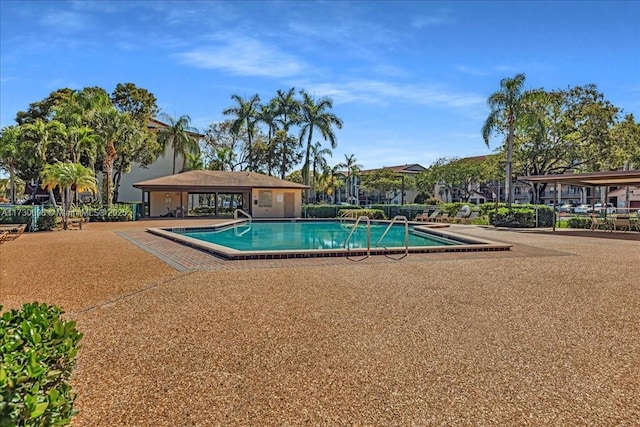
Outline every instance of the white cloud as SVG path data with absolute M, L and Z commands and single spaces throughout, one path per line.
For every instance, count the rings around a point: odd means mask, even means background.
M 384 105 L 399 102 L 409 102 L 414 104 L 447 107 L 463 108 L 470 107 L 474 108 L 485 104 L 486 99 L 479 95 L 471 93 L 460 93 L 447 90 L 435 85 L 419 84 L 400 84 L 382 81 L 370 80 L 354 80 L 346 82 L 333 84 L 325 83 L 302 83 L 295 86 L 304 87 L 311 93 L 315 93 L 319 96 L 331 96 L 336 103 L 362 102 L 372 104 Z
M 45 13 L 40 20 L 41 24 L 52 28 L 56 31 L 66 33 L 78 32 L 88 28 L 89 20 L 87 16 L 76 12 L 55 10 L 50 12 Z
M 218 69 L 237 75 L 277 77 L 290 77 L 298 75 L 305 70 L 306 65 L 292 56 L 255 39 L 231 35 L 224 41 L 220 40 L 220 44 L 200 47 L 191 50 L 178 55 L 184 63 L 190 65 L 201 68 Z

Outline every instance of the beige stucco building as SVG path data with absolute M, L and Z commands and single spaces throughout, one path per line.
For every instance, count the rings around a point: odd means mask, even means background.
M 253 172 L 239 172 L 196 170 L 134 183 L 133 187 L 139 190 L 138 200 L 143 202 L 145 215 L 150 217 L 169 216 L 226 216 L 238 208 L 257 218 L 287 218 L 300 217 L 302 213 L 302 193 L 308 186 Z

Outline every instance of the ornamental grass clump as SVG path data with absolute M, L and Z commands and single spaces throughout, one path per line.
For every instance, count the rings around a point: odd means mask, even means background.
M 75 396 L 72 392 L 69 382 L 82 335 L 77 329 L 74 321 L 66 321 L 60 318 L 64 312 L 56 306 L 36 303 L 22 305 L 20 310 L 7 311 L 0 316 L 0 426 L 30 427 L 63 426 L 69 424 L 73 415 L 77 413 L 73 408 Z

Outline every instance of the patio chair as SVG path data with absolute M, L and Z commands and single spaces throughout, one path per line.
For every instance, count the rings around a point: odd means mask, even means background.
M 435 217 L 433 219 L 434 222 L 450 222 L 449 214 L 448 212 L 444 212 Z
M 631 223 L 630 219 L 628 215 L 621 215 L 614 218 L 611 224 L 610 232 L 611 231 L 615 231 L 619 229 L 622 230 L 620 231 L 626 230 L 626 232 L 630 232 L 631 228 Z
M 416 221 L 432 221 L 440 213 L 440 209 L 435 209 L 430 215 L 426 210 L 422 213 L 417 215 L 416 217 Z
M 591 231 L 600 230 L 610 230 L 612 225 L 611 221 L 608 219 L 602 218 L 597 215 L 592 214 L 590 217 L 591 222 L 590 229 Z
M 9 233 L 8 231 L 1 231 L 0 234 L 0 244 L 4 243 L 5 242 L 7 237 Z
M 5 241 L 11 241 L 15 240 L 21 236 L 26 228 L 26 224 L 21 225 L 15 229 L 4 231 L 8 234 L 4 237 Z

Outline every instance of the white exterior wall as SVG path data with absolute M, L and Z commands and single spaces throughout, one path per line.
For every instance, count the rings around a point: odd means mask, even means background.
M 173 148 L 167 148 L 165 155 L 160 157 L 153 163 L 146 168 L 141 167 L 139 164 L 134 164 L 130 173 L 125 173 L 122 177 L 120 185 L 118 198 L 120 202 L 140 202 L 142 199 L 142 190 L 133 187 L 134 183 L 140 182 L 166 176 L 173 175 Z M 183 163 L 183 157 L 179 154 L 176 159 L 176 173 L 181 171 Z M 161 195 L 164 199 L 164 194 Z

